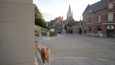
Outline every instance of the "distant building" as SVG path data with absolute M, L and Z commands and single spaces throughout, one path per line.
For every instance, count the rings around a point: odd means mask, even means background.
M 69 4 L 69 10 L 68 8 L 67 16 L 66 20 L 63 21 L 64 27 L 68 22 L 68 20 L 72 18 L 73 20 L 73 12 L 71 10 L 71 6 Z
M 56 31 L 54 32 L 61 33 L 62 33 L 63 27 L 62 29 L 63 22 L 63 18 L 61 17 L 59 17 L 57 18 L 53 20 L 52 19 L 48 26 L 50 30 L 51 29 L 54 29 Z
M 68 27 L 67 29 L 67 33 L 72 34 L 82 34 L 82 21 L 76 21 L 73 25 L 72 27 Z
M 69 4 L 69 8 L 67 14 L 67 19 L 72 18 L 73 18 L 73 12 L 71 10 L 71 6 Z
M 83 34 L 88 35 L 94 36 L 107 37 L 115 37 L 115 0 L 102 0 L 100 1 L 95 3 L 91 5 L 88 5 L 84 12 L 83 13 L 83 24 L 82 28 Z
M 63 32 L 67 32 L 67 30 L 65 30 L 65 27 L 67 23 L 68 25 L 68 21 L 71 19 L 73 19 L 73 13 L 71 9 L 71 6 L 69 4 L 69 8 L 67 14 L 67 19 L 63 21 L 63 27 L 62 25 L 63 29 Z

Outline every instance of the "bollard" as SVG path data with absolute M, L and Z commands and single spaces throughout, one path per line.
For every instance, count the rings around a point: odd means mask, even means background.
M 43 45 L 43 44 L 37 42 L 39 41 L 35 41 L 36 53 L 36 55 L 38 62 L 39 65 L 47 64 L 50 65 L 50 57 L 49 59 L 50 55 L 50 49 Z
M 38 42 L 36 40 L 36 49 L 38 49 Z
M 45 51 L 43 47 L 41 50 L 41 58 L 43 62 L 44 64 L 45 62 Z
M 49 49 L 47 48 L 45 52 L 45 59 L 49 64 Z

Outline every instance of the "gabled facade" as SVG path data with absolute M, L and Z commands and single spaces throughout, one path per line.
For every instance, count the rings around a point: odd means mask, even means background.
M 63 22 L 63 18 L 61 17 L 59 17 L 53 20 L 49 23 L 48 27 L 51 29 L 53 28 L 55 31 L 55 32 L 59 33 L 63 33 L 62 32 L 63 27 L 62 29 Z
M 83 13 L 83 24 L 82 28 L 83 34 L 88 35 L 94 36 L 109 37 L 115 37 L 115 0 L 102 0 L 98 2 L 91 5 L 88 5 L 84 12 Z

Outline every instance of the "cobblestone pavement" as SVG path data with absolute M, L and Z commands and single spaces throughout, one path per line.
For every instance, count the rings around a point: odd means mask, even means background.
M 58 36 L 50 37 L 36 37 L 36 41 L 37 40 L 41 43 L 42 43 L 51 49 L 51 64 L 54 65 L 56 64 L 61 65 L 84 65 L 82 64 L 87 65 L 115 65 L 115 38 L 104 38 L 94 37 L 88 36 L 78 35 L 72 34 L 74 35 L 66 34 L 59 34 Z M 60 62 L 62 64 L 57 64 Z

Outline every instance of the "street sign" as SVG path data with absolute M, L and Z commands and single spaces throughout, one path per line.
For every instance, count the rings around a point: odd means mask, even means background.
M 114 29 L 114 26 L 107 26 L 107 29 L 112 30 L 110 29 Z

